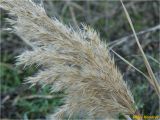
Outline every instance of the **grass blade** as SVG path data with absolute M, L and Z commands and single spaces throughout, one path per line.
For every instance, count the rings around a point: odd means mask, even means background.
M 120 0 L 121 3 L 125 12 L 127 18 L 129 23 L 132 30 L 138 46 L 142 55 L 142 56 L 144 60 L 145 65 L 147 69 L 150 79 L 147 79 L 152 86 L 152 82 L 153 83 L 153 87 L 156 92 L 160 98 L 160 87 L 153 72 L 151 67 L 147 59 L 140 43 L 137 36 L 134 28 L 130 17 L 127 11 L 127 10 L 124 5 L 122 1 L 123 0 Z

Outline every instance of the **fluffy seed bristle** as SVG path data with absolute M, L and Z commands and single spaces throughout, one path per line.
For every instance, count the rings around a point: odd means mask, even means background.
M 102 118 L 115 117 L 118 113 L 129 114 L 135 114 L 134 101 L 130 91 L 127 87 L 126 83 L 124 82 L 121 74 L 115 65 L 114 60 L 110 56 L 108 51 L 104 45 L 100 40 L 99 36 L 96 31 L 92 29 L 87 26 L 84 26 L 83 30 L 74 31 L 73 29 L 68 27 L 64 25 L 56 19 L 52 20 L 46 15 L 45 10 L 41 7 L 28 0 L 5 0 L 1 2 L 1 7 L 9 11 L 17 16 L 17 20 L 10 22 L 16 22 L 14 29 L 17 34 L 30 45 L 32 46 L 33 50 L 31 51 L 27 51 L 18 56 L 18 64 L 23 64 L 27 66 L 34 64 L 40 65 L 45 68 L 32 77 L 28 77 L 27 82 L 34 84 L 38 83 L 48 85 L 52 85 L 52 91 L 58 91 L 65 90 L 66 93 L 65 104 L 59 111 L 52 116 L 58 118 L 71 117 L 75 115 L 85 114 L 86 117 L 91 118 Z

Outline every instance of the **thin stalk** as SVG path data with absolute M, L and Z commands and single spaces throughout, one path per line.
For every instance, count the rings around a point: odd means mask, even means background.
M 160 87 L 153 72 L 149 63 L 147 59 L 140 43 L 136 34 L 135 30 L 133 26 L 133 24 L 129 15 L 126 8 L 125 7 L 122 1 L 123 0 L 120 0 L 121 3 L 125 12 L 127 18 L 129 23 L 132 30 L 138 46 L 142 55 L 142 56 L 144 60 L 145 65 L 147 69 L 150 79 L 148 79 L 149 82 L 152 86 L 153 84 L 153 87 L 160 99 Z

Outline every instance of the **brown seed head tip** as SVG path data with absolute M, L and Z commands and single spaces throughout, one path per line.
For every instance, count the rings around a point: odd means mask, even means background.
M 122 76 L 118 69 L 117 69 L 113 60 L 110 56 L 108 51 L 104 45 L 100 40 L 99 36 L 96 31 L 92 29 L 85 25 L 83 30 L 74 31 L 73 29 L 68 27 L 64 25 L 56 19 L 52 20 L 46 14 L 43 8 L 35 4 L 29 0 L 6 0 L 1 3 L 1 7 L 8 10 L 12 13 L 17 16 L 16 24 L 14 26 L 14 31 L 27 43 L 32 46 L 33 50 L 31 51 L 26 51 L 18 57 L 19 64 L 30 65 L 35 64 L 43 66 L 43 70 L 39 71 L 36 75 L 27 79 L 29 83 L 33 84 L 38 83 L 47 85 L 51 84 L 53 92 L 65 90 L 67 94 L 65 100 L 65 105 L 56 113 L 52 116 L 59 118 L 63 118 L 63 116 L 73 117 L 74 115 L 83 116 L 90 118 L 100 118 L 113 117 L 119 113 L 128 114 L 135 114 L 134 101 L 132 95 L 126 84 L 123 80 Z

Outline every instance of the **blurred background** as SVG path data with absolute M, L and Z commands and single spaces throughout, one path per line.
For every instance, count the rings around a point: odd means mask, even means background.
M 0 88 L 1 92 L 1 118 L 14 119 L 32 119 L 39 118 L 44 119 L 47 114 L 52 113 L 60 106 L 63 104 L 63 93 L 51 94 L 49 91 L 49 87 L 42 88 L 38 85 L 31 88 L 28 84 L 23 84 L 26 77 L 35 74 L 36 68 L 32 67 L 24 69 L 21 67 L 16 67 L 15 64 L 16 60 L 16 56 L 25 50 L 30 49 L 17 35 L 12 32 L 2 30 L 12 26 L 4 20 L 8 17 L 14 17 L 7 14 L 7 11 L 0 9 L 1 13 L 0 15 L 1 19 L 0 25 L 1 29 L 0 52 L 1 52 L 0 73 L 1 84 Z M 130 27 L 121 4 L 118 0 L 116 1 L 107 0 L 95 1 L 71 1 L 67 0 L 63 1 L 48 0 L 44 0 L 43 5 L 49 17 L 55 17 L 60 20 L 65 24 L 70 25 L 77 29 L 78 26 L 81 27 L 81 24 L 84 23 L 92 27 L 99 32 L 102 39 L 109 47 L 109 49 L 113 49 L 115 51 L 120 55 L 133 64 L 136 68 L 140 69 L 143 73 L 147 74 L 146 68 Z M 124 2 L 125 5 L 129 13 L 141 44 L 151 66 L 158 81 L 160 81 L 160 14 L 160 1 L 156 0 L 150 1 L 128 1 Z M 111 52 L 111 55 L 114 56 L 117 65 L 124 77 L 124 79 L 128 84 L 132 92 L 137 105 L 141 113 L 145 115 L 158 115 L 159 107 L 158 98 L 153 89 L 144 76 L 132 68 L 117 56 Z M 39 0 L 33 0 L 38 4 L 40 3 Z

